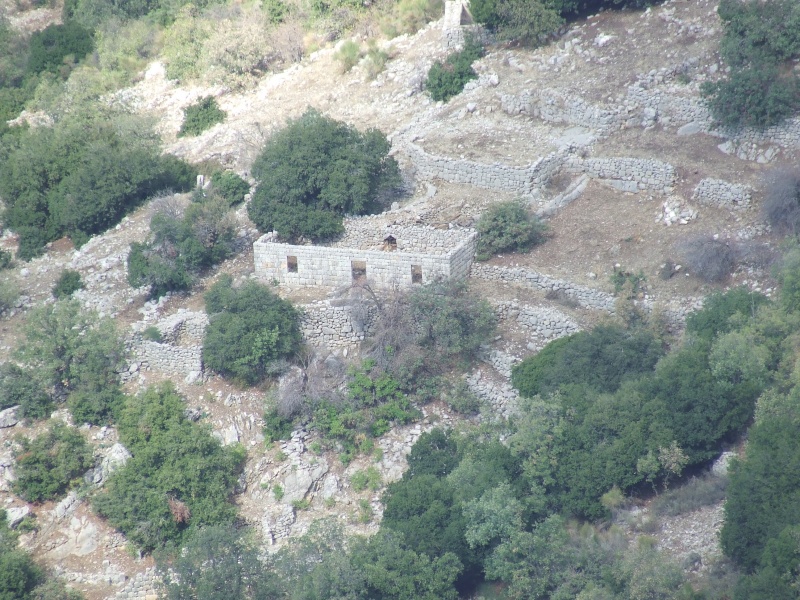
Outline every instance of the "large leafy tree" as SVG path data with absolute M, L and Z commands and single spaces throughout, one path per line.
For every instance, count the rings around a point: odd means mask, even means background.
M 400 183 L 397 162 L 388 155 L 390 144 L 380 131 L 373 129 L 363 132 L 309 109 L 300 118 L 293 120 L 270 138 L 253 166 L 253 175 L 259 183 L 248 209 L 249 216 L 262 231 L 276 230 L 283 237 L 292 240 L 302 237 L 314 240 L 332 237 L 342 232 L 342 215 L 347 214 L 364 214 L 378 210 L 384 193 Z

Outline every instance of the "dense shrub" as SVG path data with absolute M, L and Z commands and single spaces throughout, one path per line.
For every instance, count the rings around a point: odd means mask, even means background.
M 277 361 L 288 357 L 298 350 L 301 341 L 297 312 L 289 302 L 281 299 L 267 287 L 251 281 L 238 288 L 233 288 L 231 277 L 222 277 L 205 296 L 206 310 L 210 318 L 203 345 L 203 361 L 207 367 L 221 374 L 251 385 L 259 382 L 271 373 L 271 366 Z
M 425 83 L 425 87 L 433 100 L 446 102 L 451 98 L 461 92 L 467 82 L 477 78 L 477 74 L 472 67 L 473 63 L 484 55 L 484 48 L 479 42 L 473 39 L 467 39 L 462 50 L 450 54 L 443 63 L 437 61 L 431 66 Z
M 74 22 L 69 22 L 62 25 L 49 25 L 44 29 L 31 34 L 27 70 L 31 74 L 38 74 L 45 71 L 56 73 L 64 66 L 66 57 L 72 57 L 75 62 L 81 60 L 94 49 L 94 43 L 91 31 Z
M 763 294 L 751 291 L 744 286 L 740 286 L 723 293 L 715 292 L 706 297 L 702 309 L 689 314 L 686 321 L 686 331 L 705 340 L 711 340 L 717 336 L 727 333 L 738 327 L 741 321 L 754 318 L 759 307 L 770 302 Z
M 326 117 L 310 108 L 303 116 L 289 122 L 285 128 L 272 135 L 253 166 L 253 175 L 258 182 L 258 187 L 248 207 L 249 216 L 261 231 L 274 231 L 291 241 L 302 237 L 315 240 L 329 238 L 342 232 L 342 215 L 371 213 L 380 207 L 386 193 L 399 184 L 397 161 L 388 156 L 390 145 L 383 134 L 373 129 L 363 133 L 345 124 Z
M 591 330 L 558 339 L 548 344 L 543 350 L 514 366 L 512 373 L 512 384 L 525 396 L 546 395 L 567 384 L 585 384 L 601 392 L 613 392 L 617 390 L 624 378 L 634 377 L 651 371 L 663 353 L 661 343 L 654 334 L 648 331 L 630 331 L 616 325 L 600 325 Z
M 164 579 L 166 598 L 170 600 L 185 600 L 189 598 L 201 598 L 205 600 L 257 600 L 277 597 L 275 575 L 265 568 L 260 559 L 258 545 L 246 536 L 244 531 L 230 526 L 209 526 L 198 530 L 188 538 L 184 546 L 173 553 L 161 552 L 157 557 L 159 569 Z
M 85 288 L 79 272 L 73 270 L 65 269 L 62 273 L 54 286 L 52 291 L 53 295 L 56 299 L 61 299 L 70 296 L 76 291 Z
M 38 127 L 25 132 L 0 151 L 0 192 L 6 204 L 5 224 L 21 235 L 18 257 L 27 259 L 41 252 L 44 243 L 68 234 L 78 246 L 91 235 L 102 232 L 151 195 L 166 188 L 189 189 L 194 183 L 196 171 L 175 157 L 159 156 L 157 141 L 148 134 L 148 127 L 137 118 L 121 114 L 89 119 L 89 124 L 80 116 L 63 120 L 53 127 Z
M 15 492 L 28 502 L 38 502 L 57 499 L 92 466 L 92 452 L 82 435 L 75 429 L 54 421 L 47 430 L 32 441 L 24 437 L 19 439 L 21 450 L 16 453 L 15 473 L 17 478 L 13 485 Z
M 720 49 L 722 56 L 732 69 L 728 78 L 717 82 L 706 82 L 701 90 L 707 98 L 715 120 L 723 126 L 744 126 L 765 127 L 777 124 L 800 108 L 800 79 L 789 69 L 784 69 L 784 64 L 800 55 L 800 7 L 792 0 L 770 0 L 768 2 L 725 0 L 719 4 L 718 13 L 725 27 Z
M 9 269 L 13 264 L 13 254 L 9 251 L 4 250 L 0 250 L 0 270 Z
M 383 303 L 369 353 L 381 369 L 388 371 L 400 380 L 405 389 L 413 390 L 422 388 L 425 382 L 456 365 L 466 363 L 474 358 L 481 344 L 493 334 L 496 326 L 495 315 L 488 303 L 469 291 L 465 284 L 456 282 L 436 282 L 396 294 Z
M 225 199 L 231 207 L 244 201 L 244 196 L 250 192 L 250 186 L 248 182 L 232 171 L 221 171 L 213 174 L 212 179 L 212 191 Z
M 483 213 L 476 224 L 476 228 L 480 236 L 476 252 L 476 260 L 487 260 L 496 254 L 504 252 L 526 252 L 534 246 L 543 242 L 547 227 L 534 215 L 529 212 L 522 201 L 505 201 L 493 205 Z
M 165 201 L 153 217 L 150 224 L 152 240 L 145 244 L 133 243 L 127 259 L 129 283 L 134 287 L 149 286 L 149 297 L 157 298 L 170 291 L 179 291 L 189 289 L 195 275 L 229 257 L 234 252 L 235 222 L 229 209 L 228 201 L 215 193 L 199 203 L 193 203 L 185 209 L 175 202 Z
M 61 300 L 54 305 L 38 307 L 30 315 L 24 331 L 25 339 L 18 353 L 19 361 L 33 369 L 34 380 L 41 389 L 51 390 L 54 398 L 60 400 L 67 396 L 70 407 L 75 410 L 76 419 L 94 424 L 103 424 L 112 419 L 121 394 L 117 372 L 123 357 L 124 348 L 111 319 L 99 319 L 95 313 L 84 312 L 77 300 Z
M 701 92 L 706 98 L 714 119 L 719 125 L 733 127 L 746 126 L 764 128 L 778 124 L 795 113 L 800 107 L 800 80 L 795 76 L 780 76 L 778 68 L 770 65 L 759 66 L 733 70 L 727 79 L 716 82 L 705 82 L 701 87 Z
M 795 235 L 800 231 L 800 171 L 789 169 L 776 169 L 768 177 L 764 201 L 761 208 L 762 214 L 768 221 L 774 230 L 784 233 Z
M 134 454 L 125 466 L 112 475 L 105 492 L 95 498 L 94 505 L 98 513 L 108 519 L 110 524 L 125 533 L 129 540 L 145 551 L 151 551 L 169 542 L 180 543 L 186 534 L 205 526 L 231 524 L 237 511 L 228 500 L 241 471 L 245 455 L 244 449 L 238 446 L 223 448 L 206 427 L 187 421 L 184 402 L 170 384 L 162 384 L 128 400 L 120 415 L 118 426 L 120 441 Z
M 0 316 L 14 307 L 18 300 L 20 295 L 19 288 L 15 281 L 9 278 L 0 278 Z
M 184 119 L 181 127 L 178 133 L 178 137 L 191 136 L 197 136 L 214 125 L 223 122 L 226 116 L 225 111 L 221 110 L 218 105 L 216 99 L 212 96 L 208 96 L 201 99 L 184 109 Z
M 728 278 L 736 265 L 736 252 L 727 242 L 715 238 L 709 235 L 698 235 L 683 240 L 677 245 L 683 261 L 692 273 L 706 282 L 719 282 Z
M 14 406 L 20 406 L 16 415 L 20 418 L 40 419 L 49 415 L 54 405 L 52 400 L 32 373 L 10 362 L 0 364 L 0 410 Z

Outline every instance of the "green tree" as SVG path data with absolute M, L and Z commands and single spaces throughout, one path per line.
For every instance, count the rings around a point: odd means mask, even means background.
M 208 96 L 198 100 L 197 102 L 189 106 L 184 109 L 184 120 L 178 133 L 178 137 L 192 136 L 196 136 L 215 125 L 224 121 L 227 113 L 219 108 L 217 101 L 213 96 Z
M 113 526 L 121 530 L 135 545 L 148 552 L 170 543 L 181 544 L 187 535 L 202 527 L 232 524 L 237 509 L 228 501 L 243 466 L 245 451 L 239 446 L 223 448 L 206 427 L 190 422 L 185 416 L 185 403 L 170 384 L 162 384 L 127 400 L 118 422 L 119 439 L 133 455 L 126 465 L 113 474 L 104 492 L 94 498 L 94 508 Z
M 546 395 L 566 384 L 585 384 L 601 392 L 614 392 L 623 380 L 651 371 L 664 352 L 659 340 L 652 332 L 645 330 L 629 330 L 617 325 L 599 325 L 591 330 L 558 339 L 550 343 L 540 352 L 515 365 L 512 371 L 512 382 L 522 395 L 532 397 L 538 394 Z
M 253 175 L 259 184 L 248 209 L 249 216 L 261 231 L 275 231 L 291 241 L 301 237 L 317 240 L 331 237 L 342 233 L 342 214 L 364 214 L 378 210 L 387 192 L 399 185 L 399 173 L 396 161 L 387 155 L 391 146 L 383 134 L 374 129 L 363 132 L 309 109 L 300 118 L 290 121 L 285 128 L 272 135 L 254 164 Z
M 27 66 L 28 73 L 38 74 L 44 71 L 58 73 L 60 68 L 64 67 L 64 59 L 70 56 L 77 62 L 82 59 L 94 49 L 94 43 L 91 31 L 74 22 L 62 24 L 52 24 L 43 29 L 32 34 L 29 44 L 29 56 Z
M 56 499 L 65 493 L 73 482 L 81 477 L 92 465 L 92 452 L 82 435 L 75 429 L 55 421 L 49 426 L 48 430 L 31 441 L 27 438 L 20 438 L 21 449 L 16 455 L 14 491 L 28 502 L 39 502 Z
M 0 410 L 14 406 L 19 406 L 17 413 L 18 418 L 27 418 L 40 419 L 49 415 L 53 407 L 53 402 L 33 373 L 7 361 L 0 366 Z
M 257 546 L 247 539 L 244 532 L 229 526 L 218 525 L 201 528 L 188 538 L 183 548 L 176 548 L 174 553 L 161 552 L 157 557 L 159 570 L 163 574 L 167 600 L 193 600 L 199 598 L 206 600 L 270 600 L 276 597 L 276 584 L 273 576 L 259 559 Z
M 53 288 L 53 296 L 57 299 L 61 299 L 70 296 L 76 291 L 85 288 L 79 272 L 69 269 L 65 269 L 60 276 Z
M 117 334 L 112 319 L 99 319 L 95 313 L 83 311 L 78 301 L 71 299 L 57 302 L 52 305 L 43 306 L 32 311 L 24 330 L 25 338 L 18 352 L 19 360 L 35 370 L 36 377 L 44 387 L 53 389 L 56 397 L 60 398 L 77 390 L 90 391 L 113 389 L 119 385 L 116 371 L 122 360 L 124 348 Z
M 494 255 L 504 252 L 526 252 L 534 246 L 543 242 L 547 227 L 534 215 L 529 212 L 522 201 L 505 201 L 493 205 L 483 213 L 476 224 L 476 228 L 480 235 L 476 252 L 476 260 L 487 260 Z
M 267 287 L 252 281 L 233 289 L 231 277 L 222 277 L 206 295 L 206 310 L 210 317 L 203 344 L 203 359 L 206 366 L 222 374 L 252 385 L 259 382 L 270 373 L 271 366 L 276 360 L 288 358 L 299 349 L 301 339 L 297 312 L 289 302 L 281 299 Z

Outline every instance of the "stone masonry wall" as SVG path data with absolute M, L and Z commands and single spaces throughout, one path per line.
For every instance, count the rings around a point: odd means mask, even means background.
M 617 189 L 628 192 L 648 191 L 665 194 L 672 193 L 675 180 L 675 172 L 673 166 L 658 160 L 619 157 L 582 159 L 574 156 L 567 161 L 567 170 L 574 173 L 586 173 L 591 177 L 606 180 L 608 184 Z
M 404 149 L 417 171 L 418 177 L 423 180 L 439 179 L 453 183 L 466 184 L 485 189 L 512 192 L 525 195 L 532 193 L 535 186 L 546 184 L 561 168 L 565 162 L 565 153 L 552 153 L 525 167 L 512 167 L 500 164 L 483 164 L 461 159 L 454 159 L 427 153 L 419 146 L 409 142 L 404 145 Z
M 366 279 L 373 285 L 380 288 L 398 286 L 405 287 L 412 284 L 413 270 L 418 267 L 421 271 L 421 284 L 441 278 L 446 279 L 468 272 L 464 264 L 465 251 L 471 256 L 478 233 L 469 231 L 461 245 L 452 249 L 446 254 L 430 254 L 396 251 L 364 250 L 323 246 L 302 246 L 272 242 L 265 236 L 254 243 L 254 261 L 256 274 L 263 279 L 270 280 L 274 279 L 284 284 L 304 286 L 340 286 L 350 284 L 353 280 L 353 270 L 357 262 L 366 264 Z M 289 272 L 288 256 L 296 257 L 296 272 Z
M 421 225 L 409 225 L 380 223 L 382 214 L 375 217 L 361 217 L 347 219 L 344 224 L 346 233 L 339 239 L 326 246 L 336 248 L 383 251 L 385 238 L 391 235 L 396 239 L 397 251 L 441 255 L 446 255 L 458 245 L 468 241 L 471 237 L 471 230 L 459 228 L 449 229 L 438 229 L 434 227 Z
M 545 275 L 520 268 L 510 268 L 478 264 L 474 263 L 471 268 L 470 275 L 476 278 L 507 283 L 519 284 L 547 292 L 551 291 L 563 294 L 568 298 L 573 300 L 579 305 L 587 308 L 598 309 L 613 313 L 615 300 L 614 295 L 566 281 L 552 278 Z
M 207 315 L 202 312 L 193 312 L 182 310 L 165 318 L 156 325 L 162 335 L 162 342 L 157 342 L 143 339 L 140 333 L 135 334 L 131 344 L 131 348 L 139 363 L 138 368 L 145 370 L 153 368 L 166 373 L 182 375 L 194 374 L 199 375 L 203 373 L 202 354 L 202 341 L 208 321 Z
M 160 590 L 161 578 L 157 573 L 155 569 L 151 567 L 143 572 L 138 574 L 133 578 L 120 590 L 115 594 L 108 599 L 110 600 L 156 600 L 161 597 Z
M 739 209 L 748 207 L 751 201 L 752 191 L 749 187 L 738 184 L 734 184 L 723 180 L 708 178 L 700 181 L 693 193 L 692 199 L 704 204 L 716 206 L 731 209 Z
M 356 346 L 370 334 L 377 319 L 378 314 L 377 307 L 371 303 L 361 303 L 353 304 L 346 301 L 341 302 L 333 301 L 322 301 L 302 306 L 301 331 L 306 342 L 313 346 L 324 346 L 330 349 L 335 349 Z

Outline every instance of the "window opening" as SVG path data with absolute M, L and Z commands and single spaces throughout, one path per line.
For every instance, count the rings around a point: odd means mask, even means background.
M 413 284 L 422 284 L 422 269 L 421 265 L 411 265 L 411 276 Z
M 395 237 L 389 234 L 384 240 L 384 251 L 397 251 L 397 241 Z
M 367 269 L 365 261 L 351 261 L 351 268 L 353 282 L 354 281 L 366 280 Z
M 287 256 L 287 268 L 289 273 L 298 273 L 298 264 L 296 256 Z

